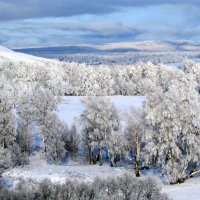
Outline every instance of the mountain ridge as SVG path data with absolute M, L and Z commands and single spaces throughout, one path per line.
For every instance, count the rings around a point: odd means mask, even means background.
M 95 44 L 66 45 L 60 46 L 38 47 L 25 48 L 21 48 L 13 49 L 15 51 L 25 53 L 35 53 L 33 52 L 42 53 L 74 53 L 106 53 L 133 52 L 159 52 L 180 51 L 200 51 L 200 42 L 188 41 L 188 40 L 166 41 L 155 41 L 151 40 L 151 41 L 147 40 L 147 41 L 122 42 L 115 43 Z

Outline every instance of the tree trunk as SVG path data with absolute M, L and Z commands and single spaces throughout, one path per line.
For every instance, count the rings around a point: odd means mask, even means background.
M 140 153 L 140 146 L 139 137 L 136 137 L 136 148 L 135 163 L 135 173 L 136 177 L 140 177 L 139 167 Z
M 180 178 L 175 182 L 171 182 L 170 184 L 184 183 L 185 181 L 186 180 L 192 177 L 194 177 L 192 176 L 200 172 L 200 170 L 198 170 L 194 167 L 193 167 L 189 174 L 190 175 L 184 176 L 182 175 L 184 175 L 187 168 L 183 168 L 185 169 L 183 170 L 181 178 Z
M 139 163 L 136 159 L 135 164 L 135 173 L 136 177 L 140 177 L 139 167 Z
M 99 166 L 102 166 L 103 162 L 103 158 L 101 148 L 100 146 L 99 153 Z
M 107 152 L 108 160 L 111 168 L 112 166 L 113 168 L 112 156 L 114 155 L 111 155 L 108 148 L 107 147 Z
M 189 175 L 192 179 L 194 173 L 196 172 L 196 168 L 197 167 L 193 166 L 189 174 Z
M 47 150 L 46 143 L 46 139 L 43 133 L 41 134 L 42 138 L 42 152 L 46 154 Z
M 91 151 L 91 147 L 88 147 L 88 152 L 89 160 L 89 164 L 92 164 L 92 156 L 91 153 L 92 155 Z

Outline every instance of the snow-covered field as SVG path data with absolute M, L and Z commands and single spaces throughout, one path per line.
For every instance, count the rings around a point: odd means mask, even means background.
M 119 176 L 123 173 L 127 172 L 127 169 L 126 169 L 122 167 L 116 167 L 112 168 L 108 165 L 106 164 L 102 166 L 96 165 L 89 165 L 79 164 L 75 162 L 71 162 L 66 165 L 64 165 L 48 164 L 45 160 L 40 157 L 39 153 L 35 154 L 37 155 L 31 157 L 30 161 L 30 165 L 29 165 L 22 167 L 15 168 L 7 171 L 3 174 L 4 179 L 12 183 L 13 183 L 13 187 L 20 179 L 27 180 L 31 180 L 34 182 L 39 182 L 45 179 L 46 178 L 50 179 L 53 183 L 64 183 L 66 179 L 78 179 L 82 181 L 91 181 L 95 179 L 95 177 L 99 177 L 103 178 L 115 176 Z
M 196 177 L 186 181 L 185 183 L 174 185 L 170 185 L 164 186 L 162 191 L 167 194 L 168 194 L 171 199 L 176 200 L 199 200 L 200 198 L 200 177 Z
M 6 171 L 3 175 L 3 177 L 14 185 L 21 179 L 26 180 L 31 180 L 34 182 L 39 182 L 47 178 L 51 180 L 54 183 L 58 183 L 62 184 L 68 179 L 77 179 L 83 181 L 91 181 L 95 179 L 95 177 L 105 178 L 110 177 L 115 177 L 119 176 L 128 171 L 129 172 L 134 173 L 134 171 L 130 168 L 119 167 L 115 167 L 111 168 L 111 167 L 105 164 L 103 166 L 93 165 L 85 165 L 71 162 L 66 165 L 61 165 L 49 164 L 37 154 L 32 157 L 30 165 L 23 167 L 14 168 L 14 169 Z M 162 185 L 162 192 L 168 194 L 172 200 L 199 200 L 200 194 L 200 177 L 196 177 L 198 178 L 193 178 L 189 180 L 182 184 L 172 185 Z

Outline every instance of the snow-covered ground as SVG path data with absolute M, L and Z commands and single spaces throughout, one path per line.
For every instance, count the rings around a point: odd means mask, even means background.
M 199 200 L 200 198 L 200 177 L 196 177 L 186 181 L 185 183 L 174 185 L 166 185 L 164 186 L 162 191 L 167 194 L 168 194 L 171 199 L 176 200 Z
M 78 179 L 81 181 L 91 181 L 95 179 L 95 177 L 99 177 L 104 178 L 109 177 L 116 177 L 130 170 L 122 167 L 115 167 L 111 168 L 109 165 L 105 164 L 103 166 L 95 165 L 89 165 L 79 164 L 75 162 L 71 162 L 65 165 L 48 164 L 40 155 L 38 151 L 35 155 L 30 158 L 30 164 L 23 167 L 17 167 L 8 171 L 4 172 L 3 177 L 6 180 L 12 183 L 14 187 L 15 186 L 17 182 L 18 183 L 20 179 L 25 180 L 31 180 L 34 182 L 39 182 L 45 179 L 46 178 L 50 179 L 53 183 L 63 183 L 68 179 Z
M 112 168 L 106 164 L 102 166 L 94 165 L 85 165 L 71 162 L 66 165 L 61 165 L 49 164 L 42 158 L 37 154 L 31 157 L 30 161 L 31 161 L 30 165 L 24 167 L 20 167 L 9 170 L 4 173 L 3 176 L 6 180 L 10 182 L 15 186 L 17 182 L 21 179 L 26 180 L 31 180 L 34 182 L 39 182 L 47 178 L 51 180 L 54 183 L 58 183 L 62 184 L 68 179 L 77 179 L 81 181 L 91 181 L 95 179 L 95 177 L 105 178 L 110 177 L 116 177 L 121 175 L 127 171 L 134 174 L 134 172 L 131 168 L 119 167 L 114 167 Z M 182 184 L 172 185 L 162 185 L 162 192 L 168 194 L 172 200 L 200 200 L 200 177 L 196 177 L 189 180 Z
M 0 47 L 0 60 L 3 60 L 17 62 L 23 62 L 31 64 L 36 64 L 36 63 L 40 64 L 44 64 L 46 62 L 57 62 L 57 61 L 49 59 L 38 57 L 22 53 L 19 53 L 11 50 L 5 47 L 1 46 Z

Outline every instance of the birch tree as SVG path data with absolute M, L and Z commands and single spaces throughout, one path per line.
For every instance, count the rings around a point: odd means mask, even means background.
M 163 91 L 158 90 L 148 96 L 145 105 L 145 110 L 146 114 L 145 119 L 147 127 L 145 137 L 147 142 L 146 149 L 146 154 L 147 160 L 151 163 L 153 157 L 156 164 L 162 168 L 164 173 L 167 175 L 171 183 L 183 182 L 186 179 L 198 172 L 200 156 L 199 146 L 200 136 L 200 115 L 198 109 L 200 105 L 198 91 L 197 91 L 193 76 L 184 76 L 178 80 L 174 80 L 169 83 L 167 88 Z M 191 173 L 187 175 L 187 170 L 192 167 Z
M 130 111 L 125 113 L 126 124 L 125 131 L 125 135 L 127 147 L 127 149 L 130 153 L 131 151 L 133 155 L 131 158 L 129 157 L 133 162 L 135 170 L 136 177 L 138 177 L 140 176 L 139 167 L 141 159 L 141 151 L 144 134 L 144 128 L 143 111 L 139 108 L 132 107 Z
M 9 83 L 9 80 L 3 75 L 1 75 L 0 78 L 0 146 L 3 148 L 7 148 L 14 142 L 16 134 L 16 127 L 15 120 L 15 116 L 13 112 L 14 104 L 13 92 L 12 87 Z
M 118 112 L 116 108 L 112 102 L 104 97 L 89 97 L 83 99 L 83 102 L 85 109 L 80 117 L 80 121 L 82 128 L 82 132 L 84 132 L 84 136 L 82 141 L 87 144 L 90 153 L 92 153 L 92 149 L 97 148 L 99 149 L 99 154 L 101 161 L 102 159 L 102 153 L 101 151 L 103 147 L 108 149 L 107 150 L 109 151 L 108 145 L 112 130 L 113 131 L 118 131 L 120 127 L 120 118 L 118 114 Z M 108 152 L 109 156 L 110 152 Z

